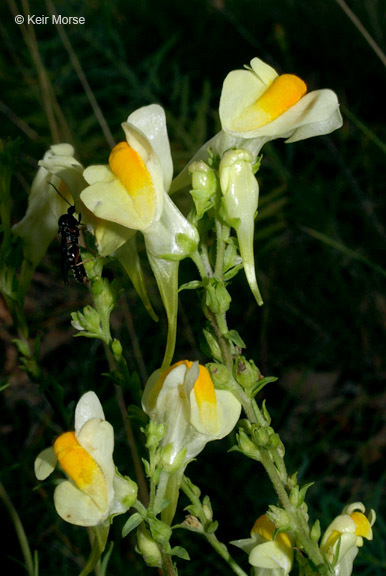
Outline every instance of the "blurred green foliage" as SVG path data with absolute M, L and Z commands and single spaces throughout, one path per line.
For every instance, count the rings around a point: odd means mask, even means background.
M 94 111 L 96 102 L 115 141 L 122 139 L 121 122 L 138 107 L 157 101 L 165 108 L 176 174 L 199 147 L 219 129 L 217 109 L 223 79 L 230 70 L 241 67 L 256 55 L 281 71 L 296 73 L 306 80 L 310 90 L 327 87 L 337 92 L 345 121 L 341 130 L 329 136 L 288 145 L 278 141 L 264 147 L 259 179 L 261 198 L 255 249 L 259 283 L 266 304 L 258 310 L 241 272 L 234 282 L 229 324 L 238 330 L 263 374 L 281 377 L 263 391 L 274 422 L 286 445 L 289 472 L 299 469 L 303 482 L 317 482 L 309 492 L 311 517 L 322 516 L 325 526 L 348 501 L 362 500 L 378 512 L 374 541 L 359 553 L 355 574 L 380 576 L 386 568 L 385 523 L 382 514 L 386 434 L 384 329 L 385 311 L 385 211 L 383 174 L 385 158 L 384 65 L 335 1 L 269 0 L 158 0 L 95 0 L 54 2 L 56 14 L 85 17 L 85 24 L 70 26 L 38 25 L 27 30 L 13 22 L 15 14 L 49 15 L 50 2 L 4 0 L 0 6 L 0 82 L 1 138 L 23 140 L 12 188 L 12 208 L 15 222 L 24 215 L 28 192 L 38 161 L 53 141 L 71 141 L 82 164 L 107 162 L 110 145 Z M 77 574 L 88 551 L 87 534 L 81 529 L 62 523 L 53 510 L 51 485 L 38 486 L 33 473 L 34 458 L 61 430 L 61 421 L 37 384 L 32 385 L 17 367 L 13 328 L 5 307 L 0 303 L 0 359 L 10 386 L 3 392 L 0 405 L 1 463 L 0 479 L 19 514 L 32 550 L 38 551 L 42 576 Z M 88 302 L 87 291 L 76 286 L 62 287 L 58 243 L 53 245 L 36 273 L 25 306 L 33 337 L 41 337 L 41 366 L 62 389 L 70 421 L 78 396 L 90 387 L 97 391 L 110 421 L 121 422 L 110 380 L 100 375 L 107 370 L 99 342 L 73 338 L 68 315 Z M 237 453 L 225 454 L 233 439 L 209 445 L 191 469 L 192 479 L 211 497 L 222 540 L 247 537 L 255 519 L 275 497 L 257 464 L 244 461 Z M 156 327 L 139 304 L 131 287 L 114 317 L 114 329 L 125 344 L 129 367 L 143 379 L 160 363 L 166 328 L 156 288 L 149 274 L 149 290 L 161 318 Z M 181 293 L 180 324 L 176 358 L 199 356 L 200 308 L 189 290 Z M 193 562 L 180 565 L 181 575 L 227 573 L 227 568 L 199 538 L 180 532 L 178 544 L 187 547 Z M 383 0 L 351 0 L 350 7 L 380 47 L 385 47 L 386 13 Z M 114 526 L 116 536 L 108 574 L 149 574 L 129 539 L 119 541 L 119 519 Z M 2 539 L 2 560 L 13 574 L 25 574 L 20 548 L 5 508 L 0 505 L 7 533 Z M 122 473 L 132 474 L 123 432 L 117 427 L 116 460 Z M 181 283 L 196 278 L 191 263 L 182 263 Z M 131 401 L 130 392 L 124 390 L 127 404 Z M 139 444 L 142 436 L 134 425 Z M 177 198 L 185 208 L 185 197 Z M 245 557 L 234 554 L 245 565 Z

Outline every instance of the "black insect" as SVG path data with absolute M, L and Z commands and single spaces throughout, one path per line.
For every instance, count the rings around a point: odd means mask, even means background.
M 70 268 L 76 281 L 83 284 L 88 282 L 89 280 L 80 255 L 79 238 L 80 233 L 79 229 L 81 218 L 80 214 L 78 220 L 74 217 L 75 207 L 71 205 L 66 214 L 62 215 L 59 219 L 58 223 L 59 227 L 59 233 L 61 236 L 61 252 L 62 272 L 64 283 L 68 285 L 68 277 Z
M 84 267 L 80 253 L 79 240 L 81 220 L 81 216 L 79 213 L 78 221 L 74 216 L 75 210 L 75 206 L 70 205 L 66 214 L 61 215 L 58 221 L 59 233 L 61 236 L 61 258 L 62 274 L 65 285 L 68 285 L 68 278 L 70 268 L 76 281 L 82 284 L 89 282 L 86 271 Z M 68 203 L 67 201 L 53 185 L 52 185 L 60 196 Z

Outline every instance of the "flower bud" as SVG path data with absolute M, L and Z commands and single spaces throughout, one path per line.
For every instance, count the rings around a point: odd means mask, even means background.
M 208 330 L 203 329 L 203 332 L 213 358 L 218 361 L 222 361 L 222 355 L 220 347 L 217 340 L 212 333 Z
M 270 521 L 274 524 L 277 529 L 281 531 L 285 530 L 288 531 L 291 525 L 290 519 L 286 511 L 279 507 L 273 505 L 269 505 L 269 510 L 266 514 Z
M 240 428 L 237 437 L 238 445 L 240 450 L 247 456 L 255 460 L 260 461 L 260 452 L 256 445 L 247 434 L 243 428 Z
M 235 365 L 235 372 L 234 376 L 240 385 L 247 390 L 252 388 L 260 376 L 261 375 L 260 371 L 252 360 L 248 362 L 243 356 L 239 356 L 236 360 Z
M 75 312 L 71 313 L 72 320 L 71 323 L 74 328 L 80 331 L 88 332 L 88 335 L 96 335 L 101 333 L 100 321 L 100 317 L 98 312 L 92 306 L 88 305 L 83 308 L 83 312 Z
M 190 192 L 194 202 L 197 214 L 197 220 L 201 219 L 204 214 L 213 206 L 215 199 L 217 188 L 217 181 L 216 176 L 212 168 L 210 168 L 204 161 L 195 161 L 188 167 L 192 177 L 192 185 L 193 189 Z
M 160 464 L 166 472 L 172 474 L 176 472 L 181 469 L 184 465 L 186 459 L 186 455 L 187 449 L 185 447 L 175 455 L 174 445 L 171 443 L 162 448 L 160 460 Z
M 122 345 L 120 341 L 114 338 L 111 344 L 111 349 L 115 357 L 121 358 L 123 350 L 122 349 Z
M 311 539 L 315 542 L 319 542 L 318 541 L 321 535 L 321 531 L 320 524 L 319 520 L 317 519 L 313 525 L 310 532 Z
M 213 363 L 208 363 L 206 366 L 209 371 L 211 375 L 212 380 L 216 389 L 228 389 L 228 385 L 230 380 L 230 374 L 227 368 L 223 364 Z
M 224 313 L 228 311 L 230 305 L 231 299 L 230 295 L 223 283 L 214 278 L 211 278 L 206 288 L 206 304 L 211 311 L 215 314 L 219 314 Z
M 146 435 L 146 445 L 149 450 L 156 449 L 161 441 L 165 434 L 168 426 L 164 423 L 158 423 L 154 420 L 150 420 L 147 426 L 145 431 Z
M 149 566 L 162 568 L 162 555 L 158 545 L 151 536 L 149 532 L 145 526 L 145 524 L 141 524 L 137 532 L 137 551 L 143 556 L 145 563 Z

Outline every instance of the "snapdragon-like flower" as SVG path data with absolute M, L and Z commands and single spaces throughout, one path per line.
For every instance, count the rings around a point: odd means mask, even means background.
M 290 74 L 279 75 L 273 68 L 258 58 L 253 58 L 248 66 L 243 69 L 231 71 L 224 80 L 219 105 L 219 112 L 222 130 L 200 148 L 191 161 L 208 160 L 208 149 L 221 157 L 228 150 L 234 148 L 251 150 L 255 160 L 265 143 L 278 138 L 286 138 L 286 144 L 316 136 L 330 133 L 343 125 L 336 94 L 328 89 L 315 90 L 308 93 L 305 82 L 297 76 Z M 189 184 L 188 168 L 185 168 L 174 180 L 172 186 L 173 193 Z
M 172 476 L 172 489 L 166 492 L 166 496 L 170 503 L 168 518 L 170 522 L 174 514 L 178 496 L 178 490 L 183 473 L 189 461 L 199 454 L 208 442 L 225 437 L 235 426 L 240 416 L 241 406 L 231 392 L 224 390 L 216 390 L 207 369 L 198 363 L 184 360 L 173 365 L 167 370 L 158 370 L 152 374 L 146 385 L 142 400 L 142 405 L 145 412 L 158 424 L 167 424 L 166 432 L 161 442 L 161 446 L 165 448 L 163 457 L 165 473 Z
M 169 365 L 174 349 L 176 333 L 178 278 L 178 262 L 194 251 L 198 242 L 198 234 L 195 228 L 188 222 L 168 196 L 173 170 L 164 110 L 159 105 L 151 105 L 135 111 L 122 126 L 127 140 L 116 145 L 110 154 L 108 166 L 89 166 L 83 174 L 89 185 L 81 194 L 81 200 L 94 215 L 106 221 L 116 223 L 130 230 L 142 231 L 144 237 L 148 258 L 158 285 L 168 318 L 169 327 L 167 349 L 165 355 L 164 366 Z M 116 256 L 124 260 L 124 244 Z
M 85 225 L 95 236 L 100 255 L 109 255 L 130 238 L 135 233 L 114 223 L 103 221 L 94 216 L 83 204 L 80 199 L 80 193 L 88 185 L 83 177 L 84 168 L 80 162 L 74 158 L 74 148 L 69 143 L 53 144 L 39 163 L 39 168 L 32 184 L 28 200 L 28 206 L 24 218 L 13 227 L 13 231 L 23 239 L 24 261 L 21 272 L 21 284 L 24 290 L 28 288 L 33 272 L 47 251 L 48 247 L 58 234 L 58 219 L 73 205 L 81 218 L 81 223 Z M 135 286 L 137 287 L 136 277 L 131 277 Z M 140 293 L 141 299 L 144 293 Z
M 68 477 L 57 486 L 54 493 L 54 503 L 58 514 L 66 521 L 75 525 L 91 527 L 103 524 L 114 516 L 125 512 L 135 503 L 137 496 L 137 486 L 133 481 L 118 474 L 113 461 L 114 431 L 110 423 L 106 421 L 100 401 L 94 392 L 89 391 L 80 398 L 75 411 L 75 431 L 66 432 L 57 438 L 53 447 L 43 451 L 35 461 L 35 475 L 40 480 L 47 479 L 58 462 Z
M 33 271 L 47 251 L 49 245 L 58 233 L 58 218 L 67 211 L 68 207 L 66 200 L 71 203 L 73 191 L 82 185 L 82 176 L 83 166 L 73 158 L 74 150 L 71 144 L 55 144 L 46 152 L 34 179 L 31 188 L 28 200 L 28 207 L 25 215 L 22 220 L 13 226 L 13 231 L 23 239 L 24 257 Z M 58 167 L 55 171 L 49 170 L 48 165 Z M 56 192 L 55 188 L 59 191 L 63 198 Z
M 286 142 L 293 142 L 311 137 L 330 133 L 343 125 L 336 94 L 328 88 L 307 93 L 307 87 L 303 80 L 292 74 L 279 75 L 272 67 L 257 58 L 253 58 L 246 70 L 235 70 L 229 73 L 224 81 L 220 101 L 219 111 L 222 129 L 227 137 L 223 144 L 228 140 L 238 147 L 248 147 L 256 156 L 265 142 L 278 138 L 286 138 Z
M 293 563 L 293 546 L 289 534 L 284 532 L 278 533 L 273 540 L 275 527 L 265 514 L 257 519 L 251 531 L 251 537 L 247 539 L 237 540 L 231 543 L 242 549 L 249 555 L 249 562 L 254 568 L 254 572 L 255 576 L 286 576 L 290 573 Z
M 376 519 L 375 511 L 371 510 L 368 517 L 365 516 L 365 507 L 360 501 L 347 506 L 343 509 L 342 514 L 336 517 L 328 527 L 323 536 L 320 548 L 326 560 L 332 568 L 334 576 L 350 576 L 353 568 L 353 563 L 358 553 L 358 548 L 364 545 L 363 539 L 372 540 L 373 536 L 372 531 L 372 527 Z

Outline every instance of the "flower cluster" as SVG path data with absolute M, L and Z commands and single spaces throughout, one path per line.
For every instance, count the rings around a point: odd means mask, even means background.
M 115 256 L 129 275 L 147 310 L 155 317 L 146 290 L 136 246 L 135 236 L 138 231 L 143 234 L 148 258 L 156 279 L 168 319 L 169 335 L 163 366 L 168 367 L 172 358 L 176 336 L 178 277 L 179 261 L 194 254 L 199 241 L 197 230 L 180 211 L 170 197 L 169 192 L 186 183 L 184 178 L 190 174 L 188 167 L 172 184 L 173 166 L 164 110 L 158 105 L 150 105 L 134 111 L 122 125 L 126 139 L 112 148 L 107 165 L 90 166 L 85 169 L 73 156 L 75 150 L 68 144 L 53 145 L 43 159 L 32 187 L 26 217 L 13 228 L 24 240 L 25 257 L 35 268 L 55 235 L 58 217 L 65 210 L 65 204 L 50 184 L 54 184 L 66 200 L 72 200 L 78 213 L 82 213 L 82 221 L 94 235 L 99 255 Z M 258 152 L 267 141 L 280 137 L 292 142 L 333 131 L 342 124 L 337 97 L 330 89 L 307 92 L 305 83 L 299 77 L 289 74 L 279 75 L 274 69 L 255 57 L 247 68 L 230 72 L 223 83 L 219 109 L 222 130 L 200 149 L 193 160 L 208 160 L 208 149 L 221 157 L 219 176 L 224 219 L 236 232 L 247 280 L 258 303 L 263 304 L 256 280 L 253 250 L 254 221 L 258 206 L 258 184 L 254 175 Z
M 335 576 L 351 576 L 353 568 L 353 562 L 358 552 L 358 548 L 363 546 L 363 537 L 372 541 L 372 527 L 376 518 L 374 510 L 370 511 L 369 517 L 364 516 L 365 508 L 361 502 L 356 502 L 345 507 L 341 515 L 336 517 L 326 530 L 321 540 L 320 549 L 331 574 Z M 257 519 L 251 531 L 251 538 L 233 541 L 232 544 L 240 548 L 248 554 L 249 562 L 254 568 L 254 576 L 286 576 L 291 572 L 294 560 L 295 540 L 291 533 L 277 531 L 273 522 L 265 514 Z
M 263 303 L 256 277 L 253 238 L 259 199 L 259 186 L 256 176 L 260 163 L 259 154 L 265 143 L 282 137 L 289 143 L 332 132 L 342 125 L 338 99 L 332 91 L 327 89 L 308 92 L 304 80 L 292 74 L 280 74 L 256 57 L 244 69 L 231 71 L 224 80 L 219 105 L 221 130 L 200 149 L 182 172 L 173 181 L 173 165 L 164 110 L 157 103 L 143 107 L 130 114 L 122 126 L 124 137 L 106 156 L 106 164 L 84 167 L 74 157 L 74 147 L 64 143 L 51 146 L 42 159 L 32 185 L 26 215 L 13 229 L 24 241 L 24 265 L 21 274 L 24 287 L 57 233 L 59 217 L 72 206 L 93 238 L 99 256 L 118 260 L 128 275 L 149 313 L 156 318 L 147 293 L 137 247 L 137 237 L 141 234 L 167 316 L 168 332 L 165 355 L 160 368 L 150 376 L 143 391 L 142 408 L 150 419 L 146 430 L 149 461 L 144 461 L 151 484 L 149 510 L 137 501 L 137 486 L 132 480 L 119 474 L 113 462 L 114 430 L 106 420 L 98 397 L 91 390 L 81 397 L 75 409 L 75 430 L 62 433 L 35 461 L 35 474 L 40 481 L 46 479 L 58 464 L 67 477 L 55 487 L 54 503 L 60 517 L 75 525 L 106 529 L 115 515 L 125 513 L 135 504 L 137 509 L 123 531 L 137 528 L 138 549 L 150 565 L 162 567 L 162 551 L 172 555 L 168 541 L 186 466 L 204 449 L 208 442 L 223 438 L 231 432 L 240 418 L 241 404 L 231 390 L 232 372 L 217 340 L 218 354 L 212 354 L 216 361 L 224 360 L 225 380 L 215 386 L 208 370 L 197 362 L 184 360 L 171 365 L 176 341 L 179 263 L 190 256 L 205 272 L 199 281 L 190 283 L 205 289 L 205 311 L 213 314 L 217 322 L 226 313 L 231 298 L 226 289 L 225 272 L 243 267 L 250 288 L 258 304 Z M 350 576 L 355 558 L 364 538 L 371 539 L 375 514 L 372 510 L 367 519 L 363 504 L 355 503 L 345 508 L 326 530 L 319 547 L 313 538 L 323 569 L 336 576 Z M 247 553 L 256 576 L 287 576 L 292 570 L 295 554 L 306 555 L 290 525 L 278 530 L 266 514 L 256 520 L 249 538 L 232 542 Z M 222 271 L 217 263 L 213 274 L 208 248 L 204 265 L 200 232 L 209 230 L 216 229 L 218 246 L 229 242 L 223 253 Z M 195 209 L 187 216 L 181 212 L 170 195 L 188 184 Z M 89 309 L 73 325 L 82 330 L 81 318 L 100 324 L 100 314 Z M 224 340 L 234 338 L 222 322 L 216 325 Z M 212 216 L 202 221 L 208 211 Z M 236 237 L 230 240 L 231 229 Z M 245 399 L 238 389 L 238 398 Z

